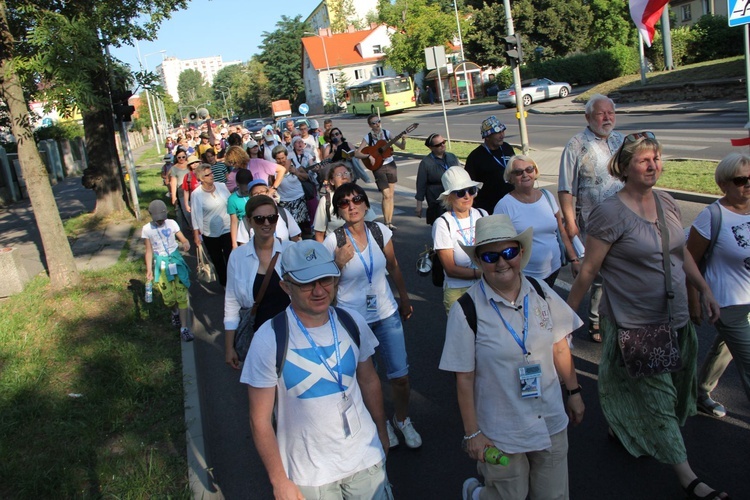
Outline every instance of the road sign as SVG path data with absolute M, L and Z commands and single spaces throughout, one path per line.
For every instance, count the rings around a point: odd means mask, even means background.
M 729 17 L 728 22 L 729 26 L 738 26 L 750 23 L 750 0 L 728 0 L 728 7 Z
M 305 115 L 309 112 L 309 107 L 306 103 L 302 103 L 301 105 L 300 103 L 298 110 L 300 114 Z
M 445 47 L 441 45 L 441 46 L 428 47 L 424 49 L 425 54 L 426 68 L 429 70 L 435 69 L 439 67 L 444 67 L 446 64 Z

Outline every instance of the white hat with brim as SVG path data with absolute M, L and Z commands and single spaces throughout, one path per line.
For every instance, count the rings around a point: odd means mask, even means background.
M 472 187 L 482 188 L 483 184 L 484 183 L 473 181 L 464 168 L 459 166 L 451 167 L 442 175 L 441 180 L 444 190 L 438 197 L 438 201 L 441 201 L 445 198 L 450 195 L 451 192 Z
M 460 246 L 477 266 L 481 269 L 481 263 L 480 259 L 476 254 L 476 249 L 483 245 L 497 242 L 514 241 L 518 242 L 520 246 L 523 250 L 521 258 L 520 269 L 524 269 L 530 259 L 532 248 L 533 228 L 529 227 L 519 235 L 515 229 L 509 216 L 505 214 L 499 214 L 495 215 L 487 216 L 478 219 L 475 228 L 475 245 L 465 245 L 459 241 Z
M 334 260 L 333 254 L 321 243 L 314 240 L 303 240 L 289 246 L 282 254 L 281 259 L 282 277 L 289 275 L 295 282 L 303 284 L 312 282 L 324 277 L 328 277 L 332 276 L 336 277 L 340 276 L 340 271 Z

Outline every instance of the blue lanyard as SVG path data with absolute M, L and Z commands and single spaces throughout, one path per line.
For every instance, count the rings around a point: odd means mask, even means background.
M 504 168 L 502 169 L 506 168 L 507 163 L 506 159 L 504 155 L 502 157 L 502 162 L 496 157 L 486 145 L 487 144 L 483 144 L 483 146 L 494 160 L 494 161 Z M 502 148 L 500 148 L 501 154 L 502 152 Z
M 430 157 L 431 156 L 435 159 L 436 163 L 440 166 L 446 171 L 449 169 L 448 161 L 447 160 L 447 156 L 443 156 L 443 162 L 441 163 L 440 159 L 439 159 L 432 153 L 430 153 Z
M 474 242 L 474 236 L 473 231 L 474 227 L 473 218 L 473 213 L 470 208 L 470 225 L 468 229 L 469 234 L 469 238 L 466 237 L 459 221 L 459 220 L 452 209 L 451 213 L 458 227 L 458 231 L 462 238 L 466 246 L 471 246 Z
M 349 237 L 355 250 L 361 261 L 367 276 L 369 284 L 372 285 L 372 279 L 374 270 L 373 257 L 372 246 L 369 235 L 369 230 L 365 227 L 365 231 L 367 239 L 369 254 L 370 267 L 368 268 L 355 240 L 353 236 L 346 226 L 344 228 L 345 232 Z
M 322 364 L 336 381 L 342 393 L 345 393 L 345 388 L 343 384 L 343 378 L 341 366 L 341 359 L 336 324 L 331 311 L 332 310 L 329 306 L 328 315 L 333 335 L 334 345 L 334 349 L 336 356 L 336 365 L 337 373 L 334 373 L 317 345 L 310 334 L 296 314 L 293 308 L 289 308 L 296 321 L 298 326 L 304 335 Z
M 502 321 L 504 325 L 508 330 L 525 355 L 527 356 L 530 354 L 527 350 L 525 345 L 528 333 L 528 294 L 524 297 L 523 306 L 524 319 L 523 328 L 523 340 L 518 336 L 516 332 L 508 322 L 503 317 L 498 307 L 492 299 L 488 299 L 490 303 Z M 483 281 L 480 281 L 480 286 L 485 298 L 488 298 L 486 292 Z

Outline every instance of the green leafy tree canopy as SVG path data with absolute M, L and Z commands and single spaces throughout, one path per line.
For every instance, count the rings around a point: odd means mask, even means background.
M 265 73 L 268 78 L 272 99 L 288 99 L 293 103 L 298 104 L 304 101 L 304 84 L 301 74 L 302 62 L 301 39 L 305 33 L 311 30 L 310 26 L 303 22 L 300 15 L 293 18 L 283 15 L 280 21 L 276 22 L 276 30 L 269 32 L 263 32 L 263 40 L 259 60 L 265 64 Z

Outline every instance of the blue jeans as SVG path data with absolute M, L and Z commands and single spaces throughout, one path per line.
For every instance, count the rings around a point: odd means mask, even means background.
M 373 322 L 368 324 L 375 335 L 379 342 L 380 353 L 385 363 L 387 378 L 392 379 L 403 377 L 408 374 L 408 365 L 403 328 L 398 309 L 390 317 Z

